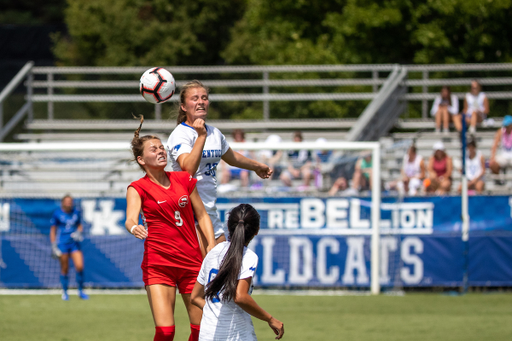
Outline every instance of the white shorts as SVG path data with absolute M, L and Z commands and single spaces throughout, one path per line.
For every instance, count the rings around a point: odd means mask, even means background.
M 512 154 L 510 153 L 501 153 L 495 156 L 495 161 L 499 164 L 500 168 L 512 167 Z
M 207 212 L 210 217 L 213 226 L 215 239 L 216 239 L 225 234 L 225 230 L 224 226 L 221 221 L 218 214 L 218 211 L 209 211 L 211 212 Z

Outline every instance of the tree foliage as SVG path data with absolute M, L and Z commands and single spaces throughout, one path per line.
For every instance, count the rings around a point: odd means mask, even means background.
M 231 42 L 222 55 L 228 63 L 245 64 L 308 64 L 351 63 L 443 63 L 466 62 L 503 62 L 512 60 L 512 46 L 510 40 L 512 29 L 512 0 L 393 0 L 389 1 L 351 0 L 325 0 L 320 2 L 300 0 L 282 0 L 278 2 L 269 0 L 249 0 L 244 16 L 232 31 Z
M 134 65 L 176 65 L 217 64 L 221 61 L 219 55 L 221 50 L 227 45 L 229 30 L 236 20 L 240 18 L 243 12 L 242 0 L 219 1 L 207 0 L 186 1 L 152 0 L 68 0 L 68 8 L 64 11 L 70 36 L 56 36 L 54 52 L 63 65 L 121 66 Z

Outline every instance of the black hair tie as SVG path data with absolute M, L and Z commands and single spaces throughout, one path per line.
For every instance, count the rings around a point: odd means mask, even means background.
M 240 223 L 244 223 L 244 220 L 239 220 L 239 223 L 242 222 Z

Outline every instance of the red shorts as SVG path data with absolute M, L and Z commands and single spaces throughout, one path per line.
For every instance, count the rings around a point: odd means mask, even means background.
M 185 294 L 190 294 L 192 291 L 198 276 L 200 269 L 199 267 L 190 269 L 161 265 L 154 265 L 150 266 L 142 266 L 143 274 L 143 280 L 146 286 L 156 284 L 164 284 L 175 287 L 178 287 L 180 293 Z

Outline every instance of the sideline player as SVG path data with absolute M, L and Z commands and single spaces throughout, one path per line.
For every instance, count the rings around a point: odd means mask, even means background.
M 82 299 L 86 300 L 90 297 L 83 291 L 84 276 L 83 271 L 84 264 L 83 257 L 79 243 L 83 241 L 83 229 L 80 212 L 74 207 L 73 198 L 69 195 L 65 195 L 61 201 L 61 208 L 55 210 L 51 218 L 50 239 L 52 246 L 52 256 L 60 260 L 61 271 L 60 276 L 60 281 L 63 289 L 62 300 L 69 301 L 69 296 L 67 292 L 69 279 L 68 275 L 69 267 L 69 259 L 71 256 L 76 272 L 76 280 L 78 288 L 78 296 Z
M 259 231 L 260 223 L 260 217 L 257 211 L 249 204 L 242 204 L 232 209 L 230 213 L 227 224 L 231 241 L 218 244 L 205 258 L 192 293 L 192 303 L 196 305 L 203 310 L 199 340 L 203 341 L 212 340 L 241 340 L 248 341 L 257 340 L 250 315 L 267 322 L 276 335 L 276 339 L 281 339 L 284 333 L 284 324 L 276 319 L 257 304 L 251 296 L 253 286 L 252 282 L 258 262 L 258 256 L 247 247 L 250 242 Z
M 246 157 L 239 153 L 232 150 L 220 130 L 204 123 L 208 115 L 209 103 L 209 90 L 201 82 L 194 80 L 186 84 L 181 88 L 179 110 L 177 120 L 177 126 L 170 135 L 167 144 L 170 162 L 174 171 L 185 171 L 197 179 L 197 190 L 212 221 L 217 242 L 225 241 L 224 228 L 218 216 L 216 205 L 217 191 L 216 168 L 221 159 L 230 165 L 235 167 L 254 171 L 258 176 L 264 179 L 271 176 L 272 170 L 266 165 Z M 203 247 L 206 240 L 202 239 Z
M 164 170 L 167 164 L 167 153 L 160 139 L 155 136 L 148 135 L 138 138 L 143 121 L 141 117 L 141 124 L 135 132 L 131 145 L 135 160 L 147 175 L 131 183 L 127 190 L 126 229 L 139 239 L 145 239 L 144 248 L 144 255 L 141 267 L 143 271 L 143 279 L 155 325 L 154 341 L 172 341 L 175 333 L 174 311 L 176 296 L 176 286 L 181 294 L 189 316 L 191 331 L 189 341 L 197 340 L 202 311 L 190 303 L 190 296 L 202 262 L 202 258 L 194 220 L 194 214 L 198 222 L 200 233 L 206 237 L 208 252 L 215 244 L 213 227 L 196 188 L 197 180 L 185 172 L 168 172 Z M 140 212 L 144 220 L 144 225 L 138 225 Z

